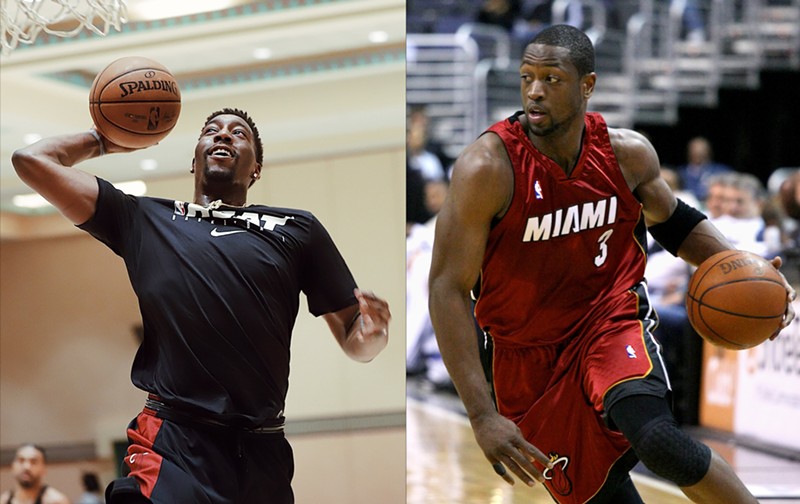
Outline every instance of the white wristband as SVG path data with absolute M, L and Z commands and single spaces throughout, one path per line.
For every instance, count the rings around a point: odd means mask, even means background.
M 99 145 L 100 155 L 102 156 L 106 154 L 105 148 L 102 139 L 95 129 L 90 129 L 89 132 L 97 141 Z

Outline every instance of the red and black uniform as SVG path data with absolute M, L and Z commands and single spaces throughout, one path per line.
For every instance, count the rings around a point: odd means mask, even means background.
M 134 385 L 150 394 L 146 408 L 132 424 L 128 433 L 130 444 L 126 461 L 133 477 L 116 484 L 121 488 L 133 486 L 155 503 L 260 503 L 267 494 L 274 502 L 293 502 L 290 485 L 293 470 L 292 453 L 282 434 L 284 406 L 288 385 L 291 334 L 299 308 L 301 291 L 306 295 L 310 312 L 315 315 L 333 312 L 358 303 L 352 291 L 357 285 L 335 245 L 321 223 L 309 212 L 255 205 L 242 208 L 216 204 L 207 207 L 179 201 L 125 195 L 100 178 L 96 214 L 80 228 L 92 234 L 124 259 L 131 283 L 138 298 L 145 336 L 133 362 L 132 379 Z
M 606 483 L 612 466 L 617 465 L 625 476 L 635 461 L 625 436 L 608 428 L 603 415 L 615 401 L 632 394 L 666 395 L 668 385 L 656 344 L 650 333 L 657 321 L 647 299 L 645 280 L 645 228 L 642 206 L 626 184 L 610 143 L 607 127 L 600 114 L 588 113 L 580 157 L 571 175 L 535 148 L 516 116 L 494 125 L 487 131 L 499 136 L 504 143 L 514 171 L 514 195 L 507 213 L 491 228 L 483 261 L 475 315 L 481 327 L 491 336 L 493 344 L 492 377 L 499 412 L 517 423 L 528 440 L 556 461 L 556 469 L 545 471 L 548 491 L 561 503 L 587 503 Z M 630 380 L 630 386 L 615 388 L 613 397 L 606 397 L 613 386 Z

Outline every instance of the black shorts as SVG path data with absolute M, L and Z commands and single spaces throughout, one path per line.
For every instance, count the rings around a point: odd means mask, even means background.
M 180 423 L 158 417 L 155 411 L 146 408 L 130 424 L 127 432 L 129 444 L 125 461 L 130 471 L 127 477 L 114 480 L 106 490 L 107 504 L 151 503 L 158 504 L 249 504 L 257 502 L 268 502 L 278 504 L 293 504 L 294 500 L 291 484 L 294 470 L 293 453 L 283 432 L 257 433 L 235 428 Z

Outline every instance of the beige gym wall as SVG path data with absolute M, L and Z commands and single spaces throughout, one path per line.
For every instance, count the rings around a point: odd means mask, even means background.
M 265 169 L 250 193 L 249 202 L 309 209 L 319 217 L 342 252 L 360 286 L 388 299 L 393 313 L 389 347 L 369 365 L 350 361 L 336 344 L 324 321 L 308 315 L 304 300 L 292 343 L 292 367 L 286 413 L 290 433 L 293 424 L 316 434 L 289 434 L 297 456 L 296 493 L 300 502 L 374 502 L 378 493 L 385 502 L 399 502 L 404 493 L 405 331 L 405 227 L 405 68 L 401 61 L 387 69 L 361 70 L 357 80 L 298 78 L 294 85 L 263 89 L 245 85 L 240 93 L 227 97 L 195 95 L 180 120 L 193 125 L 190 132 L 177 132 L 144 153 L 158 159 L 183 159 L 186 175 L 148 181 L 148 195 L 188 200 L 192 198 L 191 156 L 202 121 L 212 111 L 226 106 L 245 108 L 256 120 L 265 144 Z M 122 439 L 127 422 L 141 410 L 145 394 L 130 384 L 130 368 L 137 346 L 131 328 L 141 320 L 122 260 L 105 247 L 58 216 L 26 217 L 4 214 L 0 216 L 0 447 L 7 453 L 23 440 L 53 447 L 94 447 L 101 460 L 102 480 L 109 481 L 110 441 Z M 358 131 L 337 129 L 331 110 L 340 116 L 353 115 L 364 119 Z M 136 154 L 110 155 L 81 165 L 89 172 L 113 170 L 114 158 Z M 87 110 L 47 110 L 54 124 L 60 124 L 60 114 L 85 114 L 87 127 L 90 123 Z M 8 488 L 12 481 L 7 466 L 0 468 L 0 491 Z M 79 464 L 64 469 L 65 481 L 77 476 Z M 372 486 L 363 487 L 363 473 L 371 471 Z M 306 140 L 296 141 L 298 131 L 304 131 Z M 327 456 L 318 449 L 332 448 Z

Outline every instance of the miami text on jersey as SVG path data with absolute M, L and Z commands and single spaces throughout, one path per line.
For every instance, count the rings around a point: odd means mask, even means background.
M 527 242 L 545 241 L 553 238 L 613 224 L 616 220 L 617 208 L 617 197 L 613 196 L 599 201 L 584 203 L 556 210 L 547 214 L 528 218 L 522 241 Z
M 191 218 L 204 219 L 223 219 L 221 220 L 233 219 L 242 221 L 249 226 L 252 225 L 257 227 L 262 230 L 273 231 L 277 225 L 284 226 L 288 220 L 295 218 L 291 216 L 277 217 L 254 212 L 214 209 L 194 203 L 188 203 L 179 201 L 175 201 L 175 206 L 174 213 L 187 219 Z

